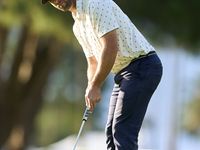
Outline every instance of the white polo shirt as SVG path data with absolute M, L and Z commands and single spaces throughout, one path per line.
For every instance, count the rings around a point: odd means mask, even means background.
M 73 16 L 75 22 L 73 27 L 73 31 L 76 37 L 81 45 L 86 56 L 86 59 L 94 55 L 98 62 L 102 50 L 98 39 L 107 33 L 115 29 L 117 33 L 118 39 L 118 51 L 116 59 L 113 67 L 111 72 L 115 74 L 127 66 L 133 59 L 138 57 L 141 55 L 145 55 L 151 51 L 155 51 L 155 50 L 138 30 L 127 16 L 117 5 L 116 3 L 111 0 L 77 0 L 76 4 L 77 10 L 76 17 Z

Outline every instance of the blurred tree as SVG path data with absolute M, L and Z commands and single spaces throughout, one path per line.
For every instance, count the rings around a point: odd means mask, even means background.
M 173 39 L 177 44 L 177 46 L 183 46 L 189 51 L 193 53 L 199 53 L 200 41 L 199 35 L 200 31 L 199 24 L 200 26 L 200 21 L 198 21 L 200 17 L 200 10 L 199 8 L 200 4 L 200 0 L 195 0 L 191 1 L 187 0 L 183 1 L 184 0 L 142 0 L 138 1 L 124 0 L 123 1 L 119 0 L 115 0 L 117 4 L 118 4 L 133 21 L 139 29 L 143 30 L 147 37 L 154 41 L 156 41 L 160 44 L 166 44 L 166 46 L 170 46 L 170 39 L 165 38 L 167 37 Z
M 189 107 L 186 108 L 188 108 L 185 115 L 185 120 L 184 129 L 190 133 L 197 136 L 200 136 L 200 95 L 198 95 L 189 103 Z
M 182 120 L 183 118 L 184 122 L 182 126 L 182 129 L 186 130 L 188 132 L 193 135 L 198 136 L 200 136 L 200 95 L 199 91 L 200 87 L 200 78 L 198 78 L 196 82 L 197 83 L 195 87 L 196 90 L 192 91 L 194 92 L 194 97 L 192 97 L 192 98 L 187 104 L 186 102 L 185 113 L 183 115 Z
M 66 23 L 70 24 L 70 18 L 69 21 L 65 15 L 67 21 L 59 16 L 61 12 L 46 8 L 46 11 L 43 11 L 39 1 L 29 1 L 21 0 L 17 1 L 11 0 L 9 1 L 3 1 L 0 11 L 1 16 L 0 19 L 0 65 L 0 92 L 1 96 L 0 103 L 0 118 L 1 122 L 0 127 L 0 147 L 4 146 L 6 149 L 15 150 L 20 150 L 26 148 L 31 132 L 32 134 L 34 119 L 42 103 L 42 91 L 44 88 L 50 73 L 60 53 L 61 48 L 65 42 L 72 43 L 70 37 L 72 33 L 67 27 Z M 54 18 L 49 20 L 48 17 L 50 18 Z
M 2 80 L 1 83 L 2 87 L 1 90 L 0 113 L 1 122 L 0 129 L 0 144 L 1 146 L 7 142 L 7 149 L 20 149 L 27 144 L 27 138 L 32 128 L 33 119 L 36 113 L 41 105 L 41 93 L 46 81 L 48 75 L 59 54 L 59 44 L 55 40 L 54 38 L 49 38 L 51 44 L 46 46 L 41 49 L 36 49 L 38 42 L 38 36 L 33 35 L 29 35 L 28 27 L 25 25 L 22 32 L 19 43 L 17 47 L 13 63 L 8 80 Z M 1 71 L 5 71 L 2 68 Z M 56 52 L 55 49 L 58 49 Z

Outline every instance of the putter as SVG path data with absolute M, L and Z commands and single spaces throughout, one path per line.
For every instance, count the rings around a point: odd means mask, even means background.
M 79 137 L 82 131 L 84 125 L 88 118 L 90 111 L 91 110 L 87 107 L 84 114 L 82 119 L 83 121 L 82 120 L 82 125 L 81 126 L 77 137 L 76 140 L 73 150 L 75 150 Z

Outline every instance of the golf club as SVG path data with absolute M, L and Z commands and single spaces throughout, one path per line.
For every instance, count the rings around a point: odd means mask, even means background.
M 90 112 L 90 109 L 87 107 L 83 116 L 82 121 L 83 119 L 82 124 L 79 131 L 75 144 L 73 150 L 75 150 L 75 148 L 77 144 L 79 137 L 83 128 L 84 124 L 87 120 Z

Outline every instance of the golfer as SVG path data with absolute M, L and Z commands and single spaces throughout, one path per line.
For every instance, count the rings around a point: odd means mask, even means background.
M 101 92 L 100 88 L 110 72 L 116 74 L 114 78 L 115 83 L 110 101 L 109 113 L 106 128 L 106 136 L 107 150 L 138 150 L 138 135 L 151 97 L 159 83 L 162 75 L 162 65 L 158 56 L 154 48 L 138 30 L 128 17 L 123 12 L 115 2 L 111 0 L 42 0 L 42 5 L 49 1 L 54 7 L 62 11 L 70 11 L 75 21 L 73 29 L 75 35 L 82 47 L 88 62 L 88 71 L 87 69 L 88 84 L 85 96 L 86 104 L 92 112 L 96 105 L 101 99 Z

